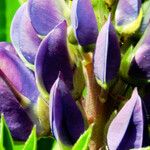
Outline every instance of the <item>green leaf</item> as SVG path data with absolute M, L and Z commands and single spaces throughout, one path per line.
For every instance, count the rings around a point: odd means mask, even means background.
M 14 141 L 14 150 L 22 150 L 24 146 L 24 142 Z
M 88 148 L 89 143 L 91 138 L 93 127 L 93 123 L 84 133 L 84 134 L 80 136 L 80 137 L 73 147 L 72 150 L 78 150 L 82 149 L 83 150 L 87 150 Z
M 13 0 L 13 2 L 12 2 L 9 0 L 0 0 L 0 41 L 10 41 L 10 30 L 11 22 L 16 11 L 19 7 L 20 5 L 18 0 Z
M 59 143 L 55 141 L 51 150 L 63 150 L 60 148 L 60 144 Z
M 26 142 L 24 147 L 23 150 L 37 150 L 37 142 L 36 131 L 36 127 L 34 126 L 30 135 L 27 141 Z
M 10 131 L 9 130 L 4 118 L 4 117 L 3 113 L 1 116 L 1 120 L 0 133 L 0 149 L 3 150 L 13 150 L 13 142 Z
M 43 137 L 39 139 L 38 138 L 37 145 L 37 150 L 43 150 L 43 146 L 44 148 L 44 150 L 52 150 L 53 147 L 56 141 L 54 138 L 50 137 Z

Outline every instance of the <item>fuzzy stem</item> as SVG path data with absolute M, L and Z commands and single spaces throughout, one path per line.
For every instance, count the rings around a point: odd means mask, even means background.
M 87 91 L 88 89 L 87 93 L 88 93 L 87 97 L 85 101 L 85 110 L 87 118 L 89 124 L 94 123 L 93 132 L 91 139 L 90 145 L 90 149 L 92 150 L 96 150 L 100 148 L 104 144 L 103 141 L 103 134 L 105 122 L 104 109 L 105 111 L 105 104 L 99 99 L 101 99 L 100 95 L 101 93 L 101 89 L 99 85 L 97 83 L 94 76 L 93 70 L 93 66 L 92 61 L 90 62 L 85 64 L 84 67 L 84 71 L 86 79 Z

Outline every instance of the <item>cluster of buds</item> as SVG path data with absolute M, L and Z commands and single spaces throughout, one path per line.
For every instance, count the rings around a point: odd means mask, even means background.
M 34 125 L 36 125 L 38 136 L 47 136 L 52 134 L 63 149 L 71 149 L 78 139 L 91 124 L 93 124 L 93 130 L 89 145 L 90 150 L 96 150 L 102 148 L 113 150 L 125 150 L 135 148 L 141 148 L 150 145 L 148 126 L 150 125 L 150 59 L 150 15 L 149 10 L 150 0 L 145 1 L 137 0 L 37 0 L 28 0 L 23 2 L 13 18 L 10 31 L 11 43 L 0 42 L 0 113 L 3 113 L 14 140 L 26 140 L 28 137 Z

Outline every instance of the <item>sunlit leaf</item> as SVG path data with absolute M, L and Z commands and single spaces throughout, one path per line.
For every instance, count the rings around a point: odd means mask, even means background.
M 80 150 L 78 149 L 87 150 L 89 145 L 89 144 L 92 133 L 93 127 L 93 125 L 91 125 L 80 137 L 75 144 L 72 149 L 73 150 Z
M 32 131 L 27 141 L 26 142 L 24 147 L 23 150 L 37 150 L 37 142 L 36 131 L 36 127 L 33 127 Z
M 4 148 L 4 149 L 9 150 L 13 150 L 13 142 L 10 131 L 9 131 L 8 127 L 4 118 L 4 116 L 2 113 L 1 118 L 0 133 L 0 143 L 2 143 L 2 144 Z

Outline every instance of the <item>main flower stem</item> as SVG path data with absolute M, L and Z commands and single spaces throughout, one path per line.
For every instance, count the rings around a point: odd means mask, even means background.
M 105 100 L 101 101 L 101 89 L 99 85 L 97 83 L 94 76 L 93 70 L 93 66 L 92 61 L 89 61 L 89 57 L 88 56 L 88 61 L 85 65 L 84 63 L 84 73 L 86 78 L 87 94 L 88 92 L 85 102 L 85 110 L 87 118 L 89 124 L 94 123 L 93 132 L 90 144 L 90 149 L 92 150 L 96 150 L 103 146 L 103 136 L 104 126 L 106 121 L 105 120 L 105 112 L 104 114 L 105 109 L 105 105 L 104 101 Z

